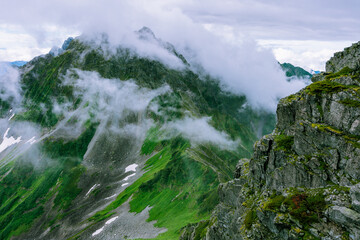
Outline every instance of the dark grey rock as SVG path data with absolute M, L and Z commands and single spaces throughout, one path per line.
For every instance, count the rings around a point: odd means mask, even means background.
M 360 65 L 360 42 L 356 43 L 354 43 L 351 47 L 345 48 L 344 51 L 335 53 L 333 57 L 328 61 L 326 63 L 326 71 L 329 72 L 337 72 L 344 68 L 344 67 L 348 67 L 352 69 L 357 69 Z
M 277 109 L 277 125 L 273 133 L 265 136 L 254 144 L 254 154 L 250 161 L 240 160 L 235 172 L 235 179 L 219 186 L 220 203 L 213 214 L 207 234 L 205 239 L 300 239 L 309 234 L 322 239 L 339 239 L 349 234 L 350 239 L 360 239 L 360 184 L 354 185 L 360 181 L 360 108 L 346 103 L 359 101 L 359 89 L 360 83 L 355 75 L 344 76 L 332 77 L 330 81 L 343 85 L 342 89 L 333 91 L 329 89 L 323 92 L 314 93 L 309 90 L 310 86 L 293 95 L 280 100 Z M 310 230 L 301 224 L 301 220 L 290 214 L 288 207 L 280 200 L 273 200 L 281 195 L 288 201 L 295 201 L 295 205 L 301 203 L 301 198 L 293 200 L 291 196 L 301 196 L 324 196 L 324 204 L 320 212 L 316 212 L 318 219 L 311 224 Z M 360 42 L 342 53 L 338 53 L 328 61 L 326 71 L 331 72 L 337 72 L 346 66 L 355 69 L 360 58 Z M 329 73 L 323 73 L 313 76 L 313 82 L 324 80 Z M 266 207 L 269 202 L 273 204 L 270 210 Z M 251 212 L 256 212 L 256 217 L 252 217 Z M 279 201 L 277 206 L 272 201 Z

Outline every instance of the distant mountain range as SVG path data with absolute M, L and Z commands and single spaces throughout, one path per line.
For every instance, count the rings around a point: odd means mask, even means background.
M 289 63 L 284 63 L 280 64 L 282 68 L 285 72 L 287 77 L 291 78 L 292 77 L 305 78 L 310 79 L 314 73 L 318 73 L 318 71 L 311 71 L 312 73 L 309 72 L 300 67 L 297 67 Z

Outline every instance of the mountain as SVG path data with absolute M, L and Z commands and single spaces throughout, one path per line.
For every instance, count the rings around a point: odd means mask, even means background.
M 233 180 L 219 185 L 219 194 L 220 202 L 213 212 L 211 219 L 188 225 L 182 232 L 181 239 L 360 239 L 360 98 L 360 69 L 358 64 L 360 59 L 360 42 L 334 55 L 326 64 L 327 72 L 315 77 L 314 82 L 297 93 L 280 100 L 277 109 L 277 127 L 271 134 L 263 136 L 254 146 L 254 156 L 250 159 L 242 159 L 238 162 Z
M 172 45 L 159 39 L 146 27 L 136 33 L 136 43 L 151 46 L 174 64 L 168 64 L 146 52 L 140 52 L 126 45 L 110 45 L 108 37 L 104 34 L 95 38 L 80 37 L 66 41 L 61 49 L 35 58 L 20 68 L 20 85 L 14 80 L 11 88 L 6 84 L 1 92 L 0 130 L 4 139 L 0 145 L 0 239 L 126 239 L 141 238 L 178 239 L 182 228 L 188 224 L 210 219 L 213 208 L 219 203 L 218 184 L 230 181 L 239 158 L 252 157 L 252 147 L 258 137 L 273 131 L 275 124 L 275 114 L 252 109 L 243 95 L 236 95 L 222 89 L 218 80 L 203 72 L 199 73 Z M 19 75 L 13 74 L 11 80 Z
M 287 77 L 291 78 L 292 77 L 303 78 L 307 78 L 308 79 L 312 77 L 312 74 L 308 72 L 302 68 L 300 67 L 296 67 L 289 63 L 283 63 L 281 64 L 280 65 L 284 72 L 285 71 Z
M 335 53 L 333 57 L 328 61 L 326 63 L 326 72 L 338 72 L 344 68 L 345 67 L 347 67 L 351 69 L 355 69 L 359 68 L 359 64 L 360 54 L 359 50 L 360 46 L 360 42 L 358 42 L 353 44 L 349 47 L 344 49 L 344 51 Z

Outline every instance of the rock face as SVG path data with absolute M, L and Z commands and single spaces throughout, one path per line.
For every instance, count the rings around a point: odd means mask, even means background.
M 345 48 L 344 51 L 335 53 L 333 57 L 326 63 L 326 72 L 337 72 L 344 68 L 344 67 L 348 67 L 354 69 L 358 68 L 360 65 L 360 42 L 356 43 L 354 43 L 351 47 Z
M 238 164 L 233 180 L 219 186 L 220 203 L 216 208 L 206 228 L 202 226 L 201 235 L 193 234 L 199 231 L 198 227 L 194 226 L 183 229 L 182 239 L 360 239 L 360 82 L 358 66 L 360 55 L 360 44 L 358 43 L 337 54 L 327 62 L 326 68 L 328 72 L 312 84 L 295 94 L 280 100 L 277 110 L 277 125 L 273 133 L 265 136 L 255 143 L 253 158 L 249 160 L 243 159 Z

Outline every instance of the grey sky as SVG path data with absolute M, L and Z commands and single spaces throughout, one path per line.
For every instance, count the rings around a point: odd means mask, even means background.
M 146 25 L 153 29 L 156 34 L 164 39 L 169 41 L 185 34 L 193 34 L 186 28 L 194 24 L 200 26 L 232 43 L 240 43 L 245 39 L 254 39 L 263 47 L 272 49 L 277 59 L 282 62 L 288 61 L 306 68 L 323 69 L 325 61 L 336 51 L 340 51 L 351 43 L 360 41 L 360 0 L 354 0 L 304 0 L 300 1 L 284 0 L 173 0 L 162 1 L 158 0 L 149 1 L 141 0 L 123 1 L 109 0 L 98 1 L 92 0 L 2 0 L 0 11 L 0 60 L 28 60 L 35 56 L 47 52 L 53 45 L 59 45 L 66 37 L 89 31 L 117 31 L 134 30 Z
M 360 19 L 359 15 L 360 5 L 360 1 L 354 0 L 325 0 L 300 0 L 302 1 L 282 0 L 269 1 L 261 0 L 242 0 L 238 1 L 232 0 L 219 1 L 211 0 L 200 0 L 193 4 L 183 6 L 184 11 L 198 21 L 219 24 L 230 25 L 250 34 L 256 39 L 307 40 L 349 40 L 351 41 L 360 39 Z

